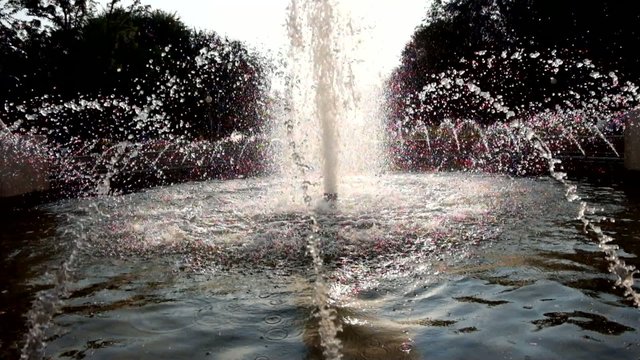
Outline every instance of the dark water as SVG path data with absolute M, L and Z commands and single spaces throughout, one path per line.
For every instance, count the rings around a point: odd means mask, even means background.
M 272 178 L 187 184 L 123 196 L 70 201 L 6 214 L 2 217 L 0 296 L 0 358 L 19 358 L 28 329 L 27 315 L 36 320 L 47 317 L 30 310 L 35 297 L 62 287 L 60 302 L 49 308 L 52 320 L 45 333 L 44 357 L 59 359 L 322 359 L 314 294 L 318 291 L 307 245 L 310 236 L 318 239 L 325 263 L 324 273 L 329 297 L 338 314 L 343 359 L 640 359 L 640 311 L 614 286 L 615 278 L 608 271 L 609 264 L 595 239 L 584 233 L 577 217 L 577 204 L 566 202 L 563 187 L 548 179 L 511 179 L 503 176 L 450 174 L 393 175 L 377 178 L 356 178 L 344 180 L 337 209 L 306 209 L 296 188 Z M 599 223 L 621 249 L 617 253 L 629 264 L 640 265 L 640 202 L 636 194 L 623 187 L 579 182 L 579 193 L 597 210 L 590 218 L 609 217 Z M 310 196 L 321 198 L 320 185 L 310 184 Z M 60 264 L 68 265 L 72 271 L 61 276 Z M 74 248 L 78 257 L 69 261 Z

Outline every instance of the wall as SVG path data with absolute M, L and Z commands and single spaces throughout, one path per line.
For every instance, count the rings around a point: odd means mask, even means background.
M 624 138 L 625 146 L 624 158 L 625 160 L 625 168 L 628 170 L 640 171 L 640 109 L 636 109 L 627 114 Z
M 4 129 L 0 128 L 0 198 L 15 196 L 37 191 L 49 190 L 49 180 L 48 182 L 49 169 L 46 156 L 45 157 L 41 146 L 42 140 L 37 138 L 21 136 L 12 134 Z

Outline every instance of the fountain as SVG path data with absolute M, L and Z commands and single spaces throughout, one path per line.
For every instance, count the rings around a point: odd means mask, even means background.
M 414 115 L 426 116 L 430 110 L 415 106 L 407 116 L 385 123 L 372 116 L 363 121 L 363 107 L 374 107 L 358 87 L 348 60 L 351 35 L 348 18 L 333 2 L 292 0 L 288 12 L 289 51 L 284 94 L 273 110 L 276 115 L 269 134 L 237 134 L 215 141 L 191 142 L 162 128 L 163 142 L 149 144 L 131 140 L 103 146 L 97 141 L 63 147 L 47 149 L 68 184 L 86 194 L 12 214 L 15 219 L 0 224 L 15 236 L 0 240 L 4 271 L 16 275 L 0 282 L 1 299 L 31 297 L 34 302 L 16 315 L 0 301 L 0 315 L 10 319 L 11 330 L 0 329 L 0 354 L 27 359 L 50 358 L 158 358 L 273 359 L 277 358 L 366 359 L 468 358 L 482 354 L 488 358 L 583 358 L 594 354 L 603 359 L 637 358 L 640 299 L 634 277 L 637 265 L 638 207 L 624 187 L 614 183 L 605 186 L 566 177 L 557 154 L 566 150 L 587 153 L 583 133 L 613 156 L 617 149 L 591 122 L 574 121 L 593 114 L 574 109 L 540 112 L 522 119 L 495 97 L 458 72 L 442 74 L 414 98 L 447 88 L 494 108 L 506 121 L 487 126 L 471 120 L 446 119 L 440 125 L 409 127 Z M 259 159 L 265 151 L 274 159 L 273 174 L 173 184 L 171 169 L 188 164 L 198 170 L 229 165 L 231 161 Z M 40 108 L 24 108 L 25 119 L 44 113 L 53 117 L 82 108 L 121 108 L 133 111 L 143 126 L 149 125 L 163 99 L 151 97 L 145 106 L 131 105 L 126 100 L 50 102 Z M 116 185 L 144 166 L 156 177 L 168 179 L 166 185 L 123 194 Z M 389 163 L 399 171 L 385 171 L 380 148 L 389 147 Z M 620 96 L 638 96 L 625 89 Z

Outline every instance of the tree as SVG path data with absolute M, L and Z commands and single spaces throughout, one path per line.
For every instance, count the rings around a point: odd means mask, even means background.
M 15 9 L 22 10 L 26 10 L 27 15 L 40 19 L 44 19 L 53 24 L 54 28 L 67 32 L 81 27 L 92 13 L 95 9 L 96 3 L 94 0 L 8 0 L 9 4 Z
M 18 35 L 17 26 L 17 20 L 13 17 L 14 13 L 7 5 L 6 1 L 0 1 L 0 54 L 3 54 L 0 58 L 0 83 L 4 85 L 0 88 L 0 95 L 4 97 L 16 88 L 20 84 L 20 80 L 17 75 L 19 72 L 16 65 L 25 57 L 21 50 L 22 42 Z
M 230 135 L 234 131 L 248 132 L 258 128 L 265 113 L 264 92 L 267 85 L 262 59 L 248 51 L 242 43 L 222 38 L 212 32 L 200 32 L 187 28 L 176 15 L 141 5 L 139 0 L 124 8 L 118 0 L 113 0 L 99 13 L 90 12 L 92 1 L 84 2 L 8 0 L 14 5 L 11 11 L 17 11 L 19 4 L 33 16 L 43 16 L 41 23 L 56 20 L 48 25 L 22 22 L 13 27 L 2 26 L 4 36 L 0 45 L 3 55 L 0 61 L 0 76 L 14 86 L 1 89 L 4 101 L 23 104 L 22 109 L 47 107 L 57 109 L 55 114 L 30 114 L 27 126 L 38 131 L 53 129 L 58 141 L 65 142 L 72 138 L 110 138 L 115 141 L 144 139 L 180 135 L 219 138 Z M 11 123 L 25 118 L 24 109 L 3 116 Z
M 629 80 L 635 82 L 640 78 L 640 59 L 632 54 L 640 45 L 640 33 L 634 28 L 640 19 L 640 8 L 623 1 L 607 0 L 599 2 L 534 0 L 439 0 L 434 2 L 423 25 L 417 28 L 402 54 L 402 62 L 389 81 L 389 100 L 393 121 L 401 120 L 410 123 L 418 121 L 437 123 L 446 118 L 471 118 L 480 122 L 491 122 L 508 119 L 508 114 L 522 115 L 557 107 L 598 106 L 600 111 L 614 111 L 629 104 L 625 99 L 619 101 L 585 102 L 576 99 L 612 99 L 617 85 Z

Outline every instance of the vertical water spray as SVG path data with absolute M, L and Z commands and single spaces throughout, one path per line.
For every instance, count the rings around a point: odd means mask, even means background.
M 314 78 L 317 87 L 315 96 L 316 114 L 320 124 L 322 141 L 321 145 L 323 161 L 322 167 L 324 195 L 326 200 L 337 200 L 338 136 L 336 126 L 337 111 L 336 86 L 336 60 L 332 46 L 333 22 L 333 11 L 329 0 L 320 0 L 315 3 L 311 19 Z
M 370 71 L 363 64 L 360 51 L 366 35 L 350 18 L 350 11 L 343 2 L 331 0 L 306 1 L 301 0 L 291 0 L 288 8 L 287 23 L 289 42 L 283 92 L 277 89 L 276 96 L 282 99 L 282 113 L 273 124 L 273 138 L 287 140 L 276 143 L 287 143 L 288 147 L 274 148 L 278 156 L 276 162 L 283 177 L 293 180 L 297 187 L 301 182 L 312 184 L 321 183 L 325 199 L 335 200 L 340 187 L 350 176 L 377 173 L 384 163 L 383 148 L 384 137 L 380 108 L 380 92 L 376 86 L 366 81 L 356 82 L 356 71 Z M 363 75 L 357 79 L 366 79 Z
M 295 178 L 302 177 L 302 192 L 305 203 L 310 206 L 311 198 L 308 192 L 311 181 L 306 177 L 320 163 L 325 202 L 333 202 L 337 201 L 338 186 L 338 161 L 340 149 L 337 122 L 344 117 L 345 101 L 337 95 L 344 84 L 342 69 L 343 62 L 336 57 L 340 47 L 336 42 L 334 31 L 336 16 L 330 0 L 309 1 L 291 0 L 288 10 L 287 25 L 290 43 L 289 58 L 290 73 L 287 81 L 284 129 L 288 140 L 290 157 L 295 166 L 291 175 Z M 314 287 L 314 302 L 318 309 L 317 316 L 319 320 L 318 332 L 324 357 L 331 360 L 341 359 L 341 343 L 337 335 L 341 331 L 336 311 L 331 305 L 326 283 L 321 244 L 322 228 L 323 224 L 317 221 L 315 215 L 311 213 L 312 225 L 312 234 L 307 238 L 309 253 L 312 257 L 316 279 Z

